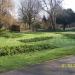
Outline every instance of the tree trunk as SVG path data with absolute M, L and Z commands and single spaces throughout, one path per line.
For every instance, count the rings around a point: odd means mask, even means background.
M 65 31 L 66 25 L 64 23 L 63 28 L 64 32 Z
M 56 24 L 55 15 L 52 11 L 50 18 L 51 18 L 52 30 L 54 30 L 55 32 L 56 28 Z

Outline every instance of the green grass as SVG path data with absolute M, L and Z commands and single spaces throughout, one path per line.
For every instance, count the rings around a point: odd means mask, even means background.
M 1 57 L 0 58 L 0 72 L 5 71 L 16 69 L 19 69 L 24 67 L 25 69 L 25 66 L 34 64 L 41 63 L 45 61 L 51 60 L 66 56 L 71 55 L 75 55 L 75 47 L 74 46 L 72 47 L 64 48 L 60 48 L 49 50 L 50 49 L 47 50 L 35 52 L 30 53 L 26 54 L 28 53 L 24 54 L 20 54 L 12 56 L 8 56 L 4 57 L 5 56 Z
M 55 59 L 66 56 L 71 55 L 75 55 L 75 32 L 43 32 L 27 33 L 22 33 L 6 32 L 1 32 L 0 35 L 0 72 L 5 71 L 16 69 L 25 67 L 25 66 L 33 64 L 41 63 L 41 62 Z

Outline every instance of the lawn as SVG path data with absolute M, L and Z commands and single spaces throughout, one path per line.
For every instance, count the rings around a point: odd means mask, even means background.
M 25 66 L 34 64 L 41 63 L 41 62 L 55 59 L 66 56 L 71 55 L 75 55 L 75 32 L 43 32 L 27 33 L 21 33 L 7 32 L 3 32 L 1 33 L 0 34 L 0 72 L 11 70 L 18 69 L 25 67 Z

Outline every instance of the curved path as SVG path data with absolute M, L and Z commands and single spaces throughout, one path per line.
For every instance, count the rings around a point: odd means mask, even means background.
M 53 61 L 46 62 L 42 64 L 33 65 L 24 69 L 20 70 L 10 71 L 11 72 L 1 73 L 0 75 L 75 75 L 75 66 L 72 66 L 75 65 L 75 56 L 71 56 L 69 57 L 68 57 L 61 59 Z M 69 64 L 69 66 L 65 67 L 62 66 L 65 66 L 61 64 Z M 71 66 L 70 67 L 70 64 L 74 64 Z

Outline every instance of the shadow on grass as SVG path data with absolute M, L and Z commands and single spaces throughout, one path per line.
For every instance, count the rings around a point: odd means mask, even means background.
M 0 32 L 0 37 L 11 38 L 18 38 L 23 36 L 23 34 L 19 33 L 7 32 L 2 32 L 1 34 Z
M 69 39 L 75 39 L 75 34 L 62 34 Z

